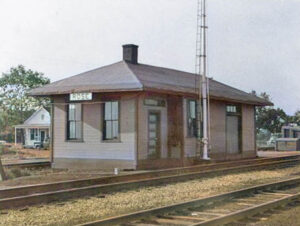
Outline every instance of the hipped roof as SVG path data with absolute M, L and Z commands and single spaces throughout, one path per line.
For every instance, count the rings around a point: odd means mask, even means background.
M 198 92 L 196 83 L 199 77 L 195 74 L 171 69 L 141 64 L 133 64 L 123 61 L 121 61 L 116 63 L 89 71 L 67 78 L 54 82 L 43 87 L 31 90 L 29 94 L 33 96 L 48 96 L 73 93 L 78 92 L 91 92 L 95 93 L 102 92 L 144 91 L 151 91 L 164 92 L 189 95 L 197 95 Z M 237 89 L 211 79 L 210 78 L 209 83 L 210 98 L 256 105 L 273 105 L 272 103 L 256 96 Z

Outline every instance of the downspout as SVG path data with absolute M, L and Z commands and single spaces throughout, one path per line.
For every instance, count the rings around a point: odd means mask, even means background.
M 52 96 L 51 101 L 51 115 L 50 132 L 50 159 L 51 165 L 53 164 L 54 160 L 54 144 L 53 146 L 54 142 L 54 100 Z

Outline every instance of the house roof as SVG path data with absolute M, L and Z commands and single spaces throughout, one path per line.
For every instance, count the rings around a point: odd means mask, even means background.
M 195 74 L 166 68 L 153 66 L 142 64 L 133 64 L 123 61 L 121 61 L 116 63 L 89 71 L 58 81 L 54 82 L 43 87 L 31 90 L 29 94 L 33 96 L 48 96 L 62 94 L 67 94 L 77 92 L 110 92 L 133 91 L 138 91 L 149 90 L 163 92 L 170 92 L 186 94 L 197 95 L 197 90 L 196 83 L 199 77 Z M 209 89 L 211 98 L 236 102 L 246 103 L 256 105 L 273 105 L 271 102 L 237 89 L 216 81 L 217 80 L 209 79 Z
M 43 107 L 39 107 L 41 108 L 37 109 L 27 120 L 26 119 L 22 125 L 15 125 L 16 128 L 40 128 L 49 127 L 50 125 L 50 115 L 48 111 Z M 40 114 L 44 114 L 44 118 L 42 119 L 37 116 L 42 115 Z

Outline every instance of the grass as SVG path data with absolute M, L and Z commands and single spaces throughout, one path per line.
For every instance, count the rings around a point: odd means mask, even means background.
M 30 176 L 31 175 L 31 171 L 27 169 L 11 168 L 13 169 L 6 169 L 5 172 L 7 176 L 8 179 L 12 179 L 26 176 Z
M 193 180 L 186 182 L 181 182 L 174 184 L 170 184 L 152 187 L 141 188 L 134 190 L 126 190 L 114 193 L 106 194 L 104 198 L 100 195 L 97 197 L 84 198 L 67 201 L 63 203 L 53 203 L 38 207 L 30 207 L 24 211 L 16 210 L 11 210 L 5 211 L 0 214 L 0 225 L 72 225 L 85 222 L 116 215 L 123 214 L 140 210 L 158 207 L 171 204 L 187 201 L 198 198 L 230 191 L 259 184 L 271 182 L 290 177 L 295 176 L 295 173 L 300 173 L 300 166 L 283 169 L 247 172 L 221 176 L 210 178 Z
M 0 144 L 0 155 L 3 155 L 4 151 L 4 145 Z

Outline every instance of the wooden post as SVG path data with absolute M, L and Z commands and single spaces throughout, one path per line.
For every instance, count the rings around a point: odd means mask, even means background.
M 15 145 L 17 145 L 17 128 L 15 126 Z
M 6 174 L 5 174 L 1 159 L 1 156 L 0 159 L 0 181 L 3 181 L 7 179 L 6 176 Z

